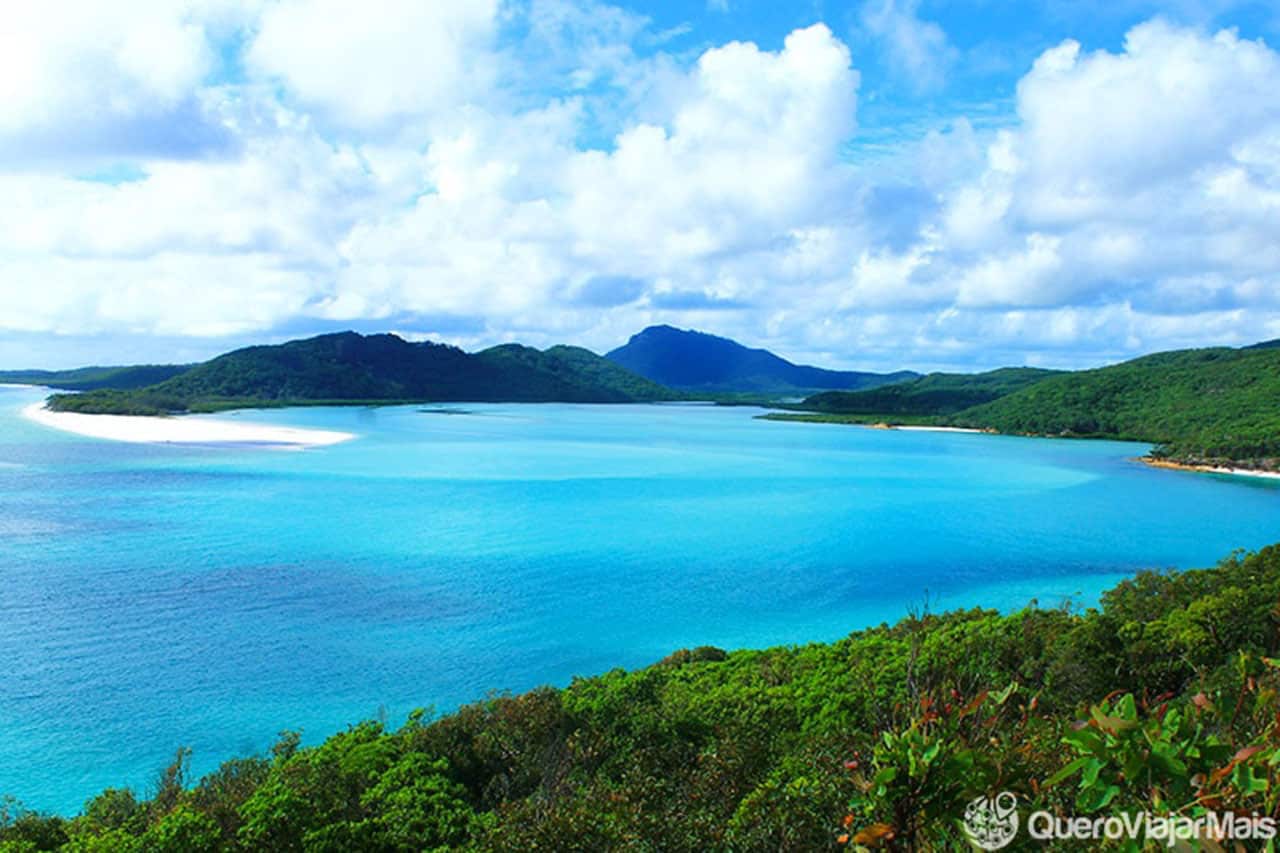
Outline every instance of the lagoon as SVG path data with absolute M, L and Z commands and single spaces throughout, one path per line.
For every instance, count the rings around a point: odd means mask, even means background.
M 1207 566 L 1236 548 L 1254 548 L 1280 540 L 1280 489 L 1275 482 L 1157 470 L 1133 462 L 1145 445 L 853 428 L 756 420 L 757 409 L 704 406 L 481 405 L 295 409 L 221 414 L 247 423 L 356 433 L 354 441 L 300 451 L 121 443 L 61 433 L 19 417 L 43 392 L 0 387 L 0 789 L 39 809 L 74 814 L 88 796 L 110 785 L 145 789 L 179 746 L 190 746 L 197 776 L 227 758 L 268 750 L 282 729 L 301 729 L 307 743 L 371 716 L 396 724 L 415 706 L 445 711 L 495 690 L 518 691 L 612 668 L 644 666 L 681 647 L 709 644 L 728 648 L 825 641 L 924 608 L 1089 605 L 1106 587 L 1142 568 Z

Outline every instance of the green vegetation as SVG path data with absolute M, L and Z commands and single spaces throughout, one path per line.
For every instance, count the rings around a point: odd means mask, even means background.
M 1243 349 L 1215 348 L 1161 353 L 1094 370 L 1065 373 L 1016 367 L 975 375 L 933 374 L 914 381 L 858 392 L 832 392 L 816 395 L 797 405 L 779 408 L 803 410 L 804 414 L 773 413 L 767 419 L 860 424 L 928 424 L 966 427 L 1013 434 L 1101 438 L 1142 441 L 1156 445 L 1152 457 L 1182 464 L 1280 470 L 1280 350 L 1270 342 Z
M 228 353 L 157 384 L 131 391 L 109 390 L 50 397 L 50 406 L 56 410 L 90 413 L 147 415 L 285 405 L 414 402 L 629 402 L 674 399 L 678 395 L 583 349 L 556 346 L 544 352 L 512 344 L 471 355 L 454 347 L 429 342 L 411 343 L 389 334 L 367 336 L 346 332 L 276 345 L 251 347 Z
M 529 371 L 537 375 L 561 380 L 571 389 L 580 386 L 593 389 L 614 397 L 610 402 L 646 402 L 678 399 L 680 395 L 584 348 L 564 345 L 553 346 L 544 351 L 517 344 L 505 344 L 479 352 L 476 356 L 499 369 L 514 372 Z
M 646 669 L 578 679 L 569 687 L 485 700 L 433 721 L 417 713 L 395 732 L 366 722 L 308 749 L 287 733 L 268 756 L 236 759 L 190 786 L 185 781 L 185 751 L 160 775 L 148 800 L 126 790 L 104 790 L 71 819 L 30 814 L 12 805 L 0 818 L 0 850 L 198 851 L 203 850 L 816 850 L 855 847 L 913 850 L 963 849 L 959 823 L 967 803 L 984 792 L 1013 790 L 1026 808 L 1090 816 L 1150 811 L 1195 816 L 1209 809 L 1275 814 L 1280 800 L 1280 661 L 1280 545 L 1200 571 L 1141 574 L 1106 593 L 1098 610 L 1029 608 L 1009 615 L 983 610 L 918 615 L 832 643 L 727 653 L 710 647 L 678 652 Z
M 861 391 L 831 391 L 809 397 L 800 405 L 803 409 L 823 413 L 889 417 L 949 415 L 994 400 L 1030 386 L 1060 372 L 1036 368 L 1022 367 L 1001 369 L 979 374 L 957 374 L 935 373 L 913 380 Z
M 61 371 L 35 370 L 0 371 L 0 383 L 37 385 L 72 391 L 86 391 L 102 389 L 112 389 L 127 390 L 140 388 L 162 382 L 188 369 L 191 365 L 138 365 L 113 367 L 87 367 Z
M 989 428 L 1008 433 L 1100 437 L 1146 441 L 1158 445 L 1154 455 L 1174 461 L 1197 464 L 1224 464 L 1273 469 L 1280 463 L 1280 350 L 1273 348 L 1234 349 L 1216 348 L 1162 353 L 1103 368 L 1054 376 L 982 406 L 966 410 L 947 419 L 951 424 Z
M 874 426 L 880 427 L 901 426 L 928 426 L 937 425 L 938 421 L 937 417 L 922 415 L 901 415 L 881 413 L 864 414 L 795 412 L 783 411 L 760 415 L 758 419 L 779 421 Z

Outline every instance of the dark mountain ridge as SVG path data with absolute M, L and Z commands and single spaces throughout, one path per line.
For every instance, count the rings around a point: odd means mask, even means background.
M 915 378 L 920 375 L 909 370 L 886 374 L 851 371 L 839 371 L 795 364 L 767 350 L 749 348 L 733 340 L 697 331 L 677 329 L 667 325 L 655 325 L 631 337 L 627 344 L 606 354 L 607 359 L 657 383 L 685 391 L 711 393 L 733 392 L 792 393 L 827 389 L 850 390 L 870 388 Z

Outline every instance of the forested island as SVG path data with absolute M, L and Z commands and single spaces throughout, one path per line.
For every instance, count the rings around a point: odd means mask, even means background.
M 1064 815 L 1225 812 L 1274 814 L 1280 803 L 1280 661 L 1280 545 L 1205 570 L 1140 574 L 1105 593 L 1097 610 L 1032 606 L 1008 615 L 986 610 L 915 614 L 897 623 L 855 632 L 839 642 L 753 651 L 682 650 L 643 670 L 576 679 L 569 687 L 487 699 L 443 716 L 415 713 L 398 729 L 367 721 L 310 748 L 286 731 L 269 754 L 233 758 L 200 780 L 188 780 L 184 749 L 146 792 L 112 788 L 89 798 L 81 814 L 70 818 L 29 813 L 11 800 L 0 814 L 0 850 L 152 851 L 363 850 L 684 850 L 961 849 L 960 818 L 973 797 L 999 789 L 1016 793 L 1022 807 Z
M 1159 353 L 1103 368 L 1073 372 L 1009 369 L 980 374 L 935 374 L 901 384 L 861 392 L 831 392 L 815 395 L 791 407 L 802 412 L 769 414 L 772 419 L 846 423 L 910 423 L 973 428 L 1009 434 L 1130 440 L 1154 443 L 1153 458 L 1191 466 L 1214 466 L 1280 471 L 1280 349 L 1266 344 L 1242 349 L 1212 348 Z
M 50 396 L 48 404 L 53 410 L 94 414 L 159 415 L 298 405 L 353 405 L 440 402 L 642 403 L 697 399 L 775 407 L 768 419 L 818 422 L 949 426 L 1020 435 L 1131 440 L 1153 444 L 1152 459 L 1177 465 L 1280 471 L 1280 349 L 1270 343 L 1239 349 L 1223 347 L 1166 352 L 1092 370 L 1066 371 L 1014 366 L 977 374 L 937 373 L 924 376 L 907 371 L 885 374 L 825 370 L 791 363 L 771 353 L 711 335 L 659 326 L 635 335 L 627 345 L 603 357 L 580 347 L 559 345 L 543 350 L 512 343 L 470 353 L 441 343 L 406 341 L 392 334 L 335 333 L 281 344 L 243 348 L 193 366 L 145 366 L 0 373 L 0 379 L 50 385 L 79 392 Z
M 593 403 L 648 402 L 679 399 L 681 395 L 579 347 L 557 346 L 542 351 L 516 344 L 499 345 L 473 354 L 445 344 L 406 341 L 393 334 L 363 335 L 344 331 L 277 345 L 255 346 L 233 351 L 144 387 L 115 387 L 49 397 L 50 409 L 93 414 L 155 415 L 297 405 L 438 402 L 570 402 Z
M 95 366 L 63 370 L 49 370 L 37 369 L 0 371 L 0 383 L 36 385 L 69 391 L 89 391 L 103 389 L 116 389 L 125 390 L 141 388 L 162 382 L 189 369 L 193 365 L 132 365 L 128 366 Z

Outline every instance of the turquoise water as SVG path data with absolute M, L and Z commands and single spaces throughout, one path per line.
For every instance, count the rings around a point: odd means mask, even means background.
M 0 389 L 0 789 L 37 808 L 70 813 L 105 785 L 145 788 L 180 745 L 194 748 L 193 771 L 205 772 L 226 758 L 266 750 L 284 728 L 301 728 L 308 743 L 362 719 L 383 715 L 393 724 L 418 705 L 446 710 L 495 690 L 517 691 L 619 666 L 642 666 L 677 648 L 705 644 L 734 647 L 830 640 L 928 603 L 931 608 L 1095 600 L 1100 590 L 1140 568 L 1207 565 L 1235 549 L 1280 541 L 1280 491 L 1271 483 L 1148 469 L 1129 460 L 1146 449 L 1140 445 L 878 430 L 758 421 L 752 409 L 688 406 L 475 405 L 446 416 L 412 407 L 245 412 L 240 420 L 356 431 L 355 442 L 304 451 L 131 445 L 69 436 L 22 420 L 17 411 L 42 395 L 32 390 Z

